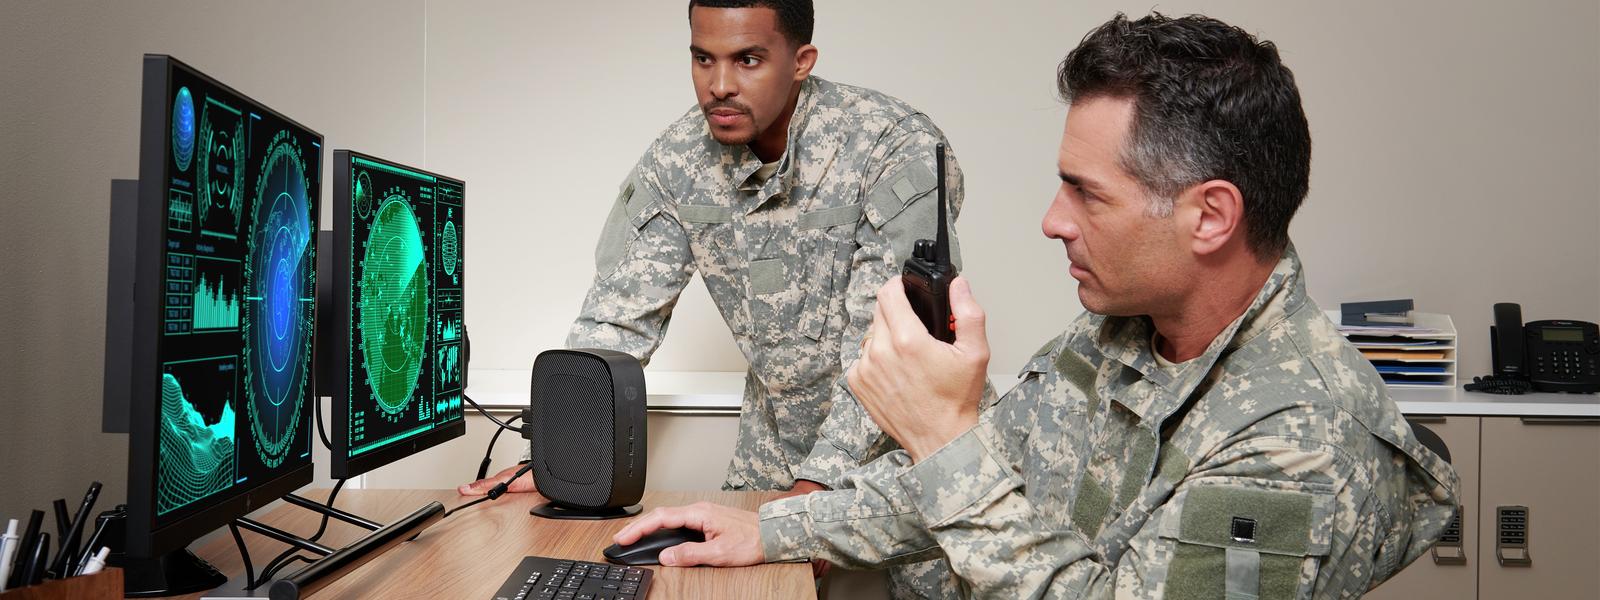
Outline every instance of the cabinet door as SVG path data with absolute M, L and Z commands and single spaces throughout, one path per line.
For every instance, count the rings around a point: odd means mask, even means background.
M 1600 598 L 1600 513 L 1600 422 L 1592 421 L 1485 417 L 1482 426 L 1481 486 L 1479 514 L 1479 572 L 1480 598 Z M 1501 563 L 1496 557 L 1497 511 L 1498 506 L 1527 506 L 1525 521 L 1528 564 L 1519 566 Z
M 1371 599 L 1392 600 L 1428 598 L 1469 599 L 1478 597 L 1476 576 L 1479 565 L 1474 548 L 1478 546 L 1480 537 L 1474 526 L 1478 512 L 1479 437 L 1480 419 L 1476 417 L 1412 417 L 1421 425 L 1438 434 L 1445 443 L 1451 456 L 1451 463 L 1461 481 L 1458 490 L 1461 501 L 1461 548 L 1437 548 L 1421 557 L 1364 597 Z

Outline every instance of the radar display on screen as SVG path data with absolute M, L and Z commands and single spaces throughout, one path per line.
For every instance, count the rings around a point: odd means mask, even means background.
M 311 461 L 311 362 L 315 280 L 314 245 L 320 194 L 321 137 L 183 68 L 172 68 L 166 84 L 170 110 L 164 189 L 165 208 L 158 352 L 160 374 L 154 491 L 155 527 L 181 519 Z
M 347 325 L 348 379 L 344 427 L 346 458 L 355 459 L 461 422 L 464 263 L 462 257 L 464 183 L 351 152 L 349 159 L 349 190 L 340 190 L 341 201 L 335 210 L 348 211 L 349 232 L 348 255 L 334 259 L 348 261 Z M 336 157 L 337 169 L 346 161 Z

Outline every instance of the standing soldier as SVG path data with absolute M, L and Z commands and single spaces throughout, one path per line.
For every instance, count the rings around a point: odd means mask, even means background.
M 883 438 L 858 409 L 829 421 L 835 394 L 851 403 L 838 384 L 845 367 L 856 359 L 862 334 L 872 320 L 876 290 L 898 272 L 917 238 L 932 238 L 936 224 L 935 147 L 948 141 L 928 116 L 899 100 L 872 90 L 835 83 L 810 75 L 819 51 L 812 45 L 813 9 L 810 0 L 692 0 L 689 4 L 691 70 L 699 105 L 669 126 L 647 150 L 622 185 L 596 248 L 597 274 L 566 345 L 622 350 L 646 362 L 661 343 L 676 301 L 693 274 L 698 271 L 750 366 L 745 383 L 737 444 L 723 487 L 732 490 L 792 490 L 798 494 L 832 487 L 863 455 L 844 451 Z M 951 582 L 941 561 L 910 566 L 892 573 L 896 597 L 938 595 Z M 963 198 L 961 172 L 952 154 L 947 163 L 949 211 L 956 215 Z M 515 472 L 516 467 L 460 488 L 462 494 L 480 495 Z M 513 483 L 510 491 L 534 491 L 531 477 Z

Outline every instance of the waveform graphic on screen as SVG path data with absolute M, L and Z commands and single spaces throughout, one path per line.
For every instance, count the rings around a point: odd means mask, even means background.
M 163 375 L 161 396 L 160 471 L 158 482 L 157 513 L 164 513 L 226 489 L 235 482 L 235 414 L 229 400 L 224 398 L 221 412 L 214 422 L 208 423 L 205 418 L 191 403 L 177 378 L 170 372 Z
M 461 398 L 459 394 L 453 394 L 440 397 L 435 403 L 435 409 L 436 413 L 447 414 L 461 410 Z
M 179 190 L 171 190 L 168 209 L 168 228 L 174 231 L 187 233 L 191 231 L 193 226 L 194 208 L 192 194 Z
M 459 315 L 449 315 L 441 318 L 439 325 L 439 341 L 451 341 L 460 339 L 460 334 L 461 324 Z
M 239 328 L 240 318 L 239 262 L 220 260 L 199 260 L 199 274 L 197 284 L 194 289 L 194 331 L 217 330 L 235 330 Z

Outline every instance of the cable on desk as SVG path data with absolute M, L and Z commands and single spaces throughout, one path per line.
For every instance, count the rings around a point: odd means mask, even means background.
M 484 497 L 473 500 L 455 508 L 447 511 L 444 516 L 446 518 L 456 512 L 486 501 L 494 500 L 505 494 L 512 482 L 529 472 L 534 464 L 530 462 L 526 464 L 505 481 L 493 487 L 489 491 Z

